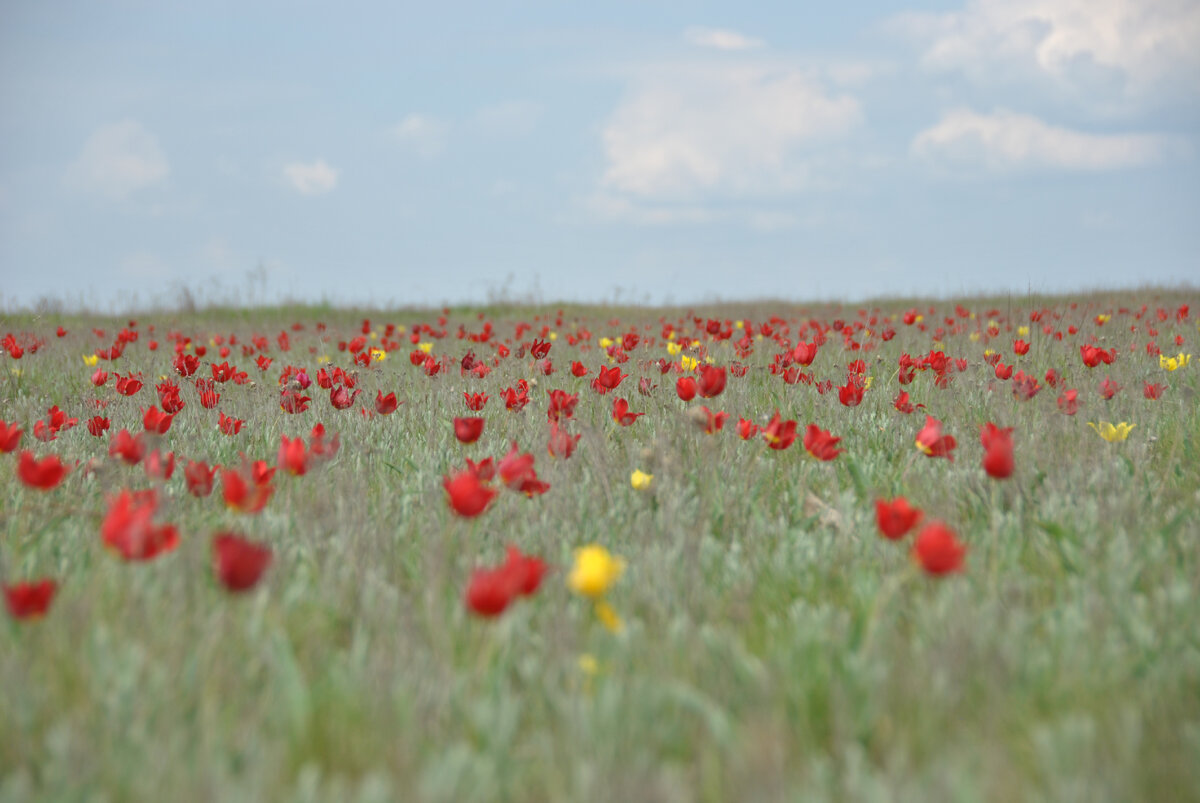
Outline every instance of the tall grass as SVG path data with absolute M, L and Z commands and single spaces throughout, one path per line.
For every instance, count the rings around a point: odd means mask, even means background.
M 81 355 L 108 344 L 125 319 L 9 316 L 0 329 L 42 337 L 42 349 L 2 364 L 0 416 L 27 429 L 22 447 L 87 462 L 47 494 L 17 481 L 14 454 L 1 459 L 0 567 L 6 580 L 55 576 L 62 589 L 44 620 L 0 623 L 0 800 L 518 800 L 1200 800 L 1200 418 L 1195 395 L 1200 362 L 1168 374 L 1144 348 L 1153 339 L 1170 356 L 1198 342 L 1195 294 L 1149 292 L 1073 299 L 961 300 L 974 316 L 958 318 L 954 302 L 920 303 L 929 330 L 902 324 L 903 302 L 879 304 L 876 333 L 890 320 L 897 337 L 851 354 L 832 330 L 811 369 L 840 386 L 848 360 L 864 358 L 873 383 L 856 409 L 803 384 L 787 385 L 765 369 L 780 348 L 766 337 L 719 398 L 685 404 L 674 395 L 674 377 L 644 363 L 664 356 L 661 317 L 698 336 L 687 310 L 568 308 L 558 326 L 553 309 L 454 310 L 432 352 L 456 364 L 433 379 L 406 359 L 410 343 L 359 375 L 360 403 L 338 412 L 315 385 L 309 412 L 282 414 L 275 379 L 289 362 L 316 373 L 318 355 L 350 368 L 336 342 L 358 335 L 362 315 L 324 309 L 325 343 L 306 309 L 146 315 L 115 371 L 143 371 L 148 387 L 131 399 L 91 385 Z M 145 564 L 128 564 L 102 549 L 98 532 L 108 494 L 156 484 L 116 459 L 83 426 L 99 397 L 114 428 L 138 431 L 159 375 L 171 375 L 171 329 L 207 344 L 213 335 L 271 336 L 273 365 L 263 373 L 236 346 L 230 358 L 255 384 L 222 386 L 219 410 L 247 421 L 242 434 L 227 438 L 182 380 L 185 407 L 160 445 L 182 457 L 236 465 L 240 454 L 274 461 L 281 435 L 304 435 L 320 421 L 343 442 L 337 458 L 302 477 L 276 476 L 277 494 L 260 516 L 242 516 L 187 493 L 180 471 L 161 487 L 162 520 L 177 523 L 185 539 L 177 551 Z M 477 520 L 450 513 L 440 479 L 470 459 L 502 455 L 514 441 L 533 454 L 550 492 L 531 499 L 507 491 Z M 911 544 L 878 537 L 873 501 L 898 494 L 949 524 L 969 546 L 964 573 L 933 579 L 911 562 Z M 471 569 L 499 562 L 510 542 L 555 564 L 539 592 L 492 621 L 472 617 L 462 600 Z M 550 377 L 513 355 L 482 379 L 460 376 L 456 363 L 469 349 L 491 361 L 492 347 L 454 338 L 459 324 L 478 332 L 480 312 L 505 339 L 522 319 L 555 331 Z M 613 634 L 563 584 L 575 547 L 598 542 L 629 563 L 610 597 L 626 628 Z M 736 437 L 738 416 L 762 423 L 775 411 L 840 435 L 847 452 L 828 464 Z M 210 536 L 225 529 L 271 544 L 276 557 L 262 585 L 234 597 L 212 579 Z M 944 390 L 924 371 L 906 389 L 926 409 L 908 416 L 894 410 L 899 355 L 941 349 L 969 363 Z M 556 387 L 581 394 L 572 430 L 584 436 L 570 460 L 547 455 L 546 391 Z M 762 306 L 696 309 L 719 320 L 856 321 L 858 308 Z M 617 393 L 599 397 L 587 384 L 608 358 L 594 343 L 631 330 L 659 341 L 634 349 Z M 1014 428 L 1017 471 L 996 482 L 981 470 L 978 429 L 986 420 Z M 1055 367 L 1064 383 L 1020 402 L 982 359 L 988 347 L 1038 379 Z M 464 390 L 489 392 L 483 439 L 464 447 L 451 434 Z M 925 458 L 912 444 L 927 411 L 960 440 L 955 462 Z M 82 422 L 46 445 L 32 441 L 32 425 L 54 403 Z M 722 433 L 704 435 L 686 411 L 703 403 L 734 416 Z M 1118 354 L 1114 365 L 1085 369 L 1077 347 L 1093 335 Z M 498 393 L 521 378 L 537 381 L 524 413 L 506 411 Z M 1102 419 L 1136 424 L 1127 442 L 1107 443 L 1084 424 Z M 371 315 L 375 332 L 385 323 L 437 325 L 438 312 Z M 405 401 L 393 416 L 362 416 L 379 389 Z M 646 415 L 626 429 L 610 419 L 615 394 Z M 1064 416 L 1054 401 L 1063 386 L 1080 389 L 1080 413 Z M 1028 318 L 1041 308 L 1056 330 L 1080 329 L 1058 342 Z M 295 320 L 306 325 L 282 354 L 272 338 Z M 719 366 L 736 359 L 730 341 L 704 342 Z M 1031 326 L 1029 355 L 1011 354 L 1019 325 Z M 655 475 L 649 493 L 629 487 L 634 468 Z M 1107 403 L 1096 390 L 1105 374 L 1124 387 Z M 962 330 L 934 343 L 933 331 L 949 315 Z M 1142 397 L 1145 380 L 1170 385 L 1160 401 Z M 572 348 L 566 337 L 586 326 L 596 337 Z M 996 306 L 1000 332 L 989 338 L 986 312 Z M 642 375 L 659 386 L 646 398 L 635 391 Z M 570 361 L 583 360 L 591 375 L 572 378 Z M 1191 302 L 1193 315 L 1177 322 L 1176 307 Z

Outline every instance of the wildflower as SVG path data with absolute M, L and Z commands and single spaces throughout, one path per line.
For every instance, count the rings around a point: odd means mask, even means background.
M 563 418 L 571 418 L 578 402 L 578 394 L 567 394 L 564 390 L 555 389 L 548 392 L 550 403 L 547 414 L 549 421 L 556 422 Z
M 208 466 L 206 462 L 198 462 L 189 460 L 184 468 L 184 475 L 188 491 L 195 497 L 207 497 L 212 493 L 213 483 L 217 468 Z
M 618 365 L 611 368 L 600 367 L 598 371 L 598 376 L 593 380 L 592 385 L 593 389 L 600 394 L 604 394 L 611 390 L 615 389 L 628 374 L 622 374 Z
M 987 474 L 996 479 L 1002 479 L 1010 477 L 1014 470 L 1013 444 L 1011 435 L 1013 428 L 997 428 L 993 423 L 987 422 L 981 430 L 981 440 L 985 453 L 982 461 L 982 465 Z
M 173 452 L 167 453 L 165 457 L 157 449 L 146 456 L 142 464 L 147 477 L 164 481 L 169 480 L 175 470 L 175 456 Z
M 293 439 L 281 435 L 281 443 L 278 451 L 277 466 L 281 468 L 294 476 L 302 476 L 307 472 L 308 456 L 303 439 L 299 437 Z
M 1075 415 L 1079 409 L 1078 392 L 1076 389 L 1067 389 L 1058 397 L 1057 404 L 1060 411 L 1067 415 Z
M 481 411 L 486 404 L 489 398 L 488 394 L 484 393 L 476 393 L 472 394 L 464 392 L 463 396 L 468 410 L 476 412 Z
M 270 547 L 249 541 L 232 532 L 224 532 L 213 536 L 212 547 L 214 572 L 222 585 L 231 592 L 241 592 L 249 590 L 258 583 L 261 577 L 272 561 L 273 553 Z
M 57 590 L 57 583 L 51 578 L 32 582 L 22 582 L 3 586 L 6 604 L 12 618 L 20 620 L 37 619 L 46 614 Z
M 356 398 L 362 389 L 355 389 L 353 394 L 350 394 L 346 386 L 339 385 L 331 389 L 330 398 L 330 403 L 336 409 L 341 410 L 346 409 L 353 405 Z
M 567 578 L 567 586 L 576 593 L 594 600 L 602 597 L 620 577 L 625 567 L 624 560 L 609 553 L 604 547 L 597 545 L 590 545 L 576 550 L 574 565 Z
M 697 387 L 699 395 L 704 398 L 713 398 L 721 394 L 727 385 L 726 369 L 706 365 L 701 371 Z
M 102 369 L 98 369 L 91 375 L 90 380 L 95 387 L 101 387 L 105 385 L 109 377 L 108 372 Z
M 1092 428 L 1105 440 L 1109 442 L 1114 442 L 1125 441 L 1128 437 L 1135 425 L 1122 422 L 1115 426 L 1108 422 L 1102 421 L 1098 423 L 1088 422 L 1088 426 Z
M 1167 387 L 1159 383 L 1154 383 L 1144 382 L 1144 397 L 1149 400 L 1160 400 Z
M 101 526 L 101 535 L 105 546 L 113 550 L 127 561 L 145 561 L 175 549 L 179 543 L 179 535 L 175 526 L 167 524 L 156 526 L 151 522 L 157 510 L 158 498 L 154 490 L 133 493 L 123 489 L 118 496 L 110 500 L 108 508 Z
M 882 500 L 876 500 L 876 521 L 881 534 L 887 539 L 896 540 L 902 537 L 920 521 L 923 515 L 919 509 L 911 507 L 907 500 L 903 497 L 897 497 L 889 502 Z
M 1159 359 L 1160 367 L 1170 372 L 1173 372 L 1188 365 L 1192 355 L 1180 352 L 1177 357 L 1171 358 L 1167 358 L 1160 354 Z
M 443 477 L 443 486 L 447 494 L 448 504 L 457 515 L 465 517 L 474 517 L 480 515 L 488 506 L 498 492 L 480 481 L 476 475 L 470 471 L 461 471 L 450 477 Z
M 552 346 L 550 342 L 535 339 L 530 347 L 530 354 L 534 359 L 539 360 L 544 359 L 548 354 Z
M 376 411 L 381 415 L 387 415 L 396 411 L 399 403 L 396 397 L 395 392 L 391 392 L 384 397 L 381 390 L 377 391 L 377 397 L 374 403 Z
M 835 448 L 842 438 L 833 437 L 829 431 L 820 429 L 814 424 L 809 424 L 806 430 L 803 441 L 805 448 L 811 456 L 822 461 L 831 461 L 846 450 Z
M 739 437 L 743 440 L 748 440 L 756 435 L 762 429 L 758 425 L 747 419 L 739 417 L 739 421 L 737 425 L 737 430 Z
M 935 576 L 960 571 L 963 565 L 966 548 L 957 538 L 956 534 L 941 521 L 932 521 L 924 527 L 914 541 L 913 556 L 926 572 Z
M 186 378 L 192 376 L 199 367 L 199 358 L 194 355 L 180 353 L 175 358 L 172 364 L 175 371 L 181 376 Z
M 136 465 L 144 457 L 146 449 L 145 443 L 142 433 L 133 436 L 127 429 L 122 429 L 110 440 L 109 451 L 109 456 L 120 456 L 128 465 Z
M 860 404 L 862 400 L 864 392 L 864 383 L 860 376 L 848 375 L 846 385 L 838 387 L 839 393 L 839 401 L 844 405 L 850 407 L 854 407 Z
M 769 448 L 776 450 L 785 450 L 795 441 L 797 422 L 793 420 L 782 421 L 779 411 L 777 409 L 774 416 L 762 430 L 763 436 Z
M 95 367 L 99 360 L 99 356 L 95 354 L 90 355 L 82 355 L 82 358 L 85 364 L 89 367 Z
M 90 434 L 96 437 L 102 437 L 105 432 L 110 428 L 111 424 L 108 418 L 96 415 L 87 422 L 87 428 Z
M 691 416 L 698 426 L 703 429 L 705 433 L 711 435 L 721 430 L 729 417 L 728 413 L 723 411 L 715 412 L 711 411 L 707 406 L 701 406 L 700 408 L 691 410 Z
M 230 416 L 226 416 L 222 411 L 219 415 L 218 429 L 224 434 L 228 436 L 233 436 L 239 434 L 246 421 Z
M 534 458 L 532 454 L 519 454 L 517 444 L 513 442 L 510 450 L 498 463 L 497 470 L 503 483 L 512 490 L 519 490 L 526 481 L 536 476 L 534 469 Z M 489 479 L 481 476 L 480 479 Z
M 941 432 L 941 422 L 937 419 L 927 415 L 926 424 L 918 434 L 916 438 L 916 446 L 928 457 L 945 457 L 952 463 L 954 459 L 951 453 L 956 447 L 957 443 L 955 438 L 949 435 L 943 436 Z
M 11 453 L 16 449 L 19 444 L 23 431 L 14 420 L 11 424 L 0 420 L 0 453 Z
M 622 426 L 630 426 L 645 413 L 631 413 L 629 410 L 629 403 L 626 399 L 618 398 L 614 400 L 612 412 L 612 416 L 615 421 Z
M 463 444 L 471 444 L 478 440 L 482 433 L 484 427 L 485 419 L 481 417 L 455 417 L 453 420 L 453 428 L 456 439 Z
M 557 422 L 552 422 L 547 449 L 551 456 L 566 459 L 572 455 L 582 435 L 571 436 L 564 428 L 560 428 Z
M 1121 386 L 1107 375 L 1100 385 L 1099 391 L 1102 398 L 1110 401 L 1121 388 Z
M 648 490 L 652 485 L 654 476 L 639 470 L 634 470 L 631 475 L 630 482 L 633 489 L 640 491 Z
M 260 483 L 256 481 L 252 472 L 250 478 L 240 471 L 225 468 L 221 474 L 224 501 L 231 510 L 247 514 L 257 514 L 263 509 L 273 494 L 274 488 L 266 482 Z
M 215 383 L 211 380 L 197 379 L 195 382 L 195 387 L 198 393 L 200 404 L 206 409 L 212 409 L 220 400 L 221 394 L 215 390 Z
M 684 376 L 678 379 L 676 383 L 676 391 L 679 398 L 685 402 L 693 399 L 696 395 L 698 391 L 696 380 L 692 377 Z
M 511 575 L 502 567 L 490 569 L 477 569 L 472 572 L 464 598 L 465 603 L 470 611 L 476 615 L 489 618 L 497 616 L 507 609 L 516 594 Z
M 44 491 L 50 490 L 58 486 L 69 471 L 57 455 L 48 455 L 40 460 L 36 459 L 31 451 L 22 451 L 20 455 L 17 470 L 17 474 L 21 481 L 29 487 Z
M 818 346 L 816 343 L 805 343 L 803 342 L 796 345 L 792 352 L 792 360 L 798 364 L 805 367 L 810 366 L 817 354 Z

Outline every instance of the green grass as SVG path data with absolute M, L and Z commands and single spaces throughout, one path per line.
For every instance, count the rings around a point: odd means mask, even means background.
M 285 363 L 317 369 L 310 347 L 348 367 L 336 341 L 358 335 L 360 322 L 437 325 L 437 311 L 219 310 L 139 316 L 140 337 L 111 368 L 144 372 L 148 386 L 131 399 L 92 385 L 80 355 L 107 345 L 126 320 L 8 315 L 0 331 L 44 337 L 43 349 L 0 365 L 0 417 L 26 429 L 21 448 L 99 463 L 44 494 L 18 482 L 15 455 L 0 456 L 0 569 L 6 581 L 52 576 L 62 587 L 45 619 L 0 624 L 0 801 L 515 800 L 993 800 L 1200 800 L 1200 415 L 1196 399 L 1200 362 L 1168 374 L 1144 348 L 1153 339 L 1167 355 L 1195 350 L 1200 299 L 1192 292 L 1151 291 L 1065 298 L 960 300 L 977 315 L 941 341 L 947 354 L 970 363 L 944 391 L 923 371 L 906 390 L 928 410 L 905 416 L 893 409 L 900 353 L 928 354 L 934 337 L 895 319 L 896 338 L 852 355 L 832 331 L 811 371 L 842 385 L 846 362 L 862 356 L 874 383 L 857 409 L 766 372 L 779 346 L 764 338 L 720 398 L 683 404 L 673 393 L 675 376 L 641 364 L 664 356 L 661 317 L 696 335 L 688 310 L 569 308 L 558 326 L 554 308 L 483 310 L 503 340 L 521 319 L 554 329 L 553 376 L 539 376 L 524 414 L 506 412 L 498 391 L 534 374 L 530 359 L 505 358 L 486 379 L 460 378 L 457 361 L 469 348 L 491 360 L 492 347 L 454 338 L 459 324 L 478 332 L 477 309 L 454 309 L 433 353 L 457 364 L 431 380 L 408 362 L 409 342 L 359 377 L 368 410 L 379 388 L 406 401 L 388 418 L 334 410 L 314 384 L 310 411 L 289 417 L 277 407 L 274 383 Z M 274 462 L 280 435 L 305 435 L 318 420 L 342 438 L 340 454 L 304 477 L 276 476 L 277 494 L 260 516 L 238 516 L 213 497 L 189 496 L 179 469 L 161 488 L 161 520 L 180 526 L 183 544 L 148 564 L 125 563 L 100 546 L 106 495 L 153 485 L 141 470 L 107 458 L 107 441 L 87 434 L 90 398 L 108 399 L 113 429 L 137 431 L 159 375 L 171 375 L 169 329 L 206 343 L 213 334 L 268 335 L 274 364 L 264 374 L 236 347 L 229 361 L 250 373 L 254 386 L 223 385 L 219 409 L 248 421 L 241 435 L 226 438 L 183 380 L 185 406 L 161 444 L 180 456 L 234 465 L 242 453 Z M 447 508 L 440 478 L 472 459 L 505 454 L 514 439 L 552 489 L 532 500 L 505 490 L 479 519 L 457 519 Z M 893 543 L 877 536 L 873 500 L 900 494 L 952 527 L 969 546 L 964 573 L 927 577 L 910 559 L 912 535 Z M 461 600 L 472 568 L 499 563 L 509 542 L 554 564 L 539 592 L 492 621 L 472 617 Z M 575 548 L 592 542 L 625 558 L 629 568 L 608 596 L 626 627 L 612 634 L 564 584 Z M 210 537 L 230 529 L 274 548 L 274 563 L 257 589 L 234 597 L 213 580 Z M 833 432 L 847 452 L 829 464 L 810 459 L 800 442 L 780 453 L 735 435 L 739 415 L 762 423 L 775 411 Z M 623 429 L 588 383 L 607 359 L 594 340 L 630 331 L 660 340 L 634 350 L 617 394 L 646 416 Z M 1078 415 L 1060 414 L 1053 387 L 1018 402 L 982 359 L 987 347 L 1039 379 L 1053 366 L 1081 396 Z M 764 304 L 697 309 L 695 315 L 733 320 L 857 321 L 857 306 L 809 308 Z M 584 437 L 569 461 L 546 455 L 546 389 L 580 393 L 573 431 Z M 984 475 L 977 429 L 987 420 L 1015 428 L 1016 475 L 1002 482 Z M 464 390 L 489 392 L 483 439 L 464 448 L 451 435 Z M 955 462 L 924 458 L 913 445 L 927 411 L 960 440 Z M 1028 356 L 1011 354 L 1017 328 L 1044 307 L 1080 331 L 1057 342 L 1032 323 Z M 49 444 L 34 442 L 31 427 L 55 403 L 81 422 Z M 732 414 L 724 431 L 707 437 L 684 411 L 704 403 Z M 1084 368 L 1078 346 L 1092 335 L 1119 352 L 1114 365 Z M 1106 443 L 1084 424 L 1098 419 L 1137 425 L 1125 443 Z M 970 338 L 993 306 L 1001 311 L 998 337 Z M 280 354 L 273 336 L 297 319 L 307 325 Z M 628 478 L 635 467 L 655 474 L 651 492 L 634 492 Z M 929 301 L 879 303 L 882 320 Z M 587 352 L 565 340 L 579 326 L 596 334 Z M 728 341 L 708 345 L 718 365 L 737 359 Z M 1124 388 L 1106 403 L 1096 389 L 1107 374 Z M 1144 380 L 1170 385 L 1161 401 L 1142 398 Z M 937 302 L 930 329 L 955 313 L 955 302 Z M 649 398 L 635 390 L 643 374 L 659 386 Z M 568 373 L 577 358 L 592 372 L 580 380 Z M 1186 322 L 1172 317 L 1182 302 L 1194 307 Z

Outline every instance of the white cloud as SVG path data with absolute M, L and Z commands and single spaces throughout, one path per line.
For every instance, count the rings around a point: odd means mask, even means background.
M 694 45 L 726 51 L 736 51 L 757 49 L 763 47 L 765 43 L 759 39 L 753 38 L 734 31 L 701 27 L 691 27 L 684 31 L 684 39 Z
M 992 80 L 997 76 L 1049 78 L 1055 84 L 1091 95 L 1101 86 L 1127 97 L 1141 97 L 1175 85 L 1195 94 L 1200 82 L 1200 4 L 1192 0 L 972 0 L 963 10 L 946 14 L 907 14 L 897 18 L 894 25 L 925 44 L 922 63 L 932 69 L 962 71 L 973 79 Z
M 606 190 L 644 199 L 694 201 L 707 197 L 748 197 L 793 192 L 810 183 L 810 166 L 806 159 L 806 147 L 850 131 L 860 120 L 859 102 L 849 96 L 828 96 L 806 72 L 776 64 L 735 63 L 662 65 L 636 77 L 634 88 L 609 118 L 602 135 L 607 167 L 601 182 Z
M 169 165 L 156 137 L 135 120 L 128 119 L 99 127 L 87 140 L 80 155 L 68 168 L 66 179 L 68 184 L 82 191 L 113 199 L 123 199 L 135 192 L 163 182 L 169 174 Z
M 392 133 L 401 144 L 412 149 L 425 158 L 435 156 L 444 149 L 448 125 L 434 116 L 411 112 L 392 128 Z
M 1178 146 L 1171 138 L 1150 134 L 1091 134 L 1051 125 L 1035 117 L 1004 110 L 983 114 L 964 108 L 945 112 L 940 122 L 917 135 L 912 144 L 912 152 L 920 157 L 967 166 L 981 166 L 991 170 L 1004 170 L 1026 168 L 1052 168 L 1068 170 L 1099 171 L 1135 167 L 1156 162 Z
M 339 177 L 339 171 L 328 164 L 321 158 L 311 163 L 296 162 L 285 165 L 283 169 L 283 175 L 291 187 L 302 195 L 311 196 L 319 195 L 331 191 L 336 187 Z

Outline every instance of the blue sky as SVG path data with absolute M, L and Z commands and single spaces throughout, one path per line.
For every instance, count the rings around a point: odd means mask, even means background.
M 4 3 L 0 20 L 0 305 L 25 305 L 45 296 L 109 307 L 172 299 L 182 285 L 205 297 L 328 299 L 339 303 L 416 304 L 481 301 L 503 292 L 551 299 L 674 302 L 752 298 L 818 299 L 1005 290 L 1021 293 L 1200 279 L 1200 4 L 1193 0 L 998 0 L 855 4 L 650 2 L 393 4 L 110 2 Z

